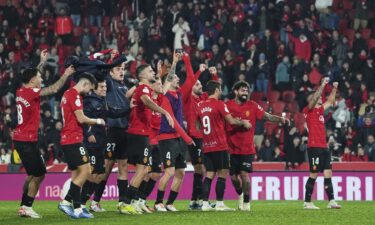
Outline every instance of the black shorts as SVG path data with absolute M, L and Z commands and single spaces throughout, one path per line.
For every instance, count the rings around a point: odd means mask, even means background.
M 225 169 L 229 169 L 229 155 L 227 151 L 225 149 L 224 151 L 212 152 L 204 153 L 204 157 L 203 160 L 206 171 L 211 172 L 216 172 L 219 170 Z
M 66 163 L 68 164 L 68 168 L 73 171 L 74 170 L 75 170 L 80 166 L 89 163 L 89 155 L 86 149 L 84 148 L 82 143 L 75 143 L 77 144 L 63 145 L 62 144 L 62 149 Z
M 193 145 L 189 145 L 188 148 L 192 165 L 202 164 L 203 162 L 202 142 L 202 139 L 194 138 L 193 139 L 195 146 Z
M 325 148 L 308 148 L 308 155 L 310 172 L 314 173 L 323 172 L 323 171 L 328 169 L 332 169 L 331 160 L 331 156 L 329 150 Z
M 104 160 L 104 154 L 103 149 L 93 148 L 87 148 L 89 156 L 91 168 L 91 173 L 94 174 L 101 174 L 105 173 Z
M 46 168 L 44 160 L 37 146 L 37 142 L 24 142 L 14 141 L 14 147 L 17 151 L 19 155 L 26 172 L 29 176 L 33 176 L 38 177 L 42 176 L 46 174 Z
M 186 168 L 186 146 L 182 139 L 180 138 L 173 138 L 175 139 L 171 139 L 163 140 L 159 141 L 159 144 L 161 156 L 164 167 L 164 168 L 175 167 L 175 169 L 179 169 Z
M 112 160 L 123 160 L 128 158 L 127 149 L 127 135 L 124 128 L 109 128 L 107 131 L 107 143 L 106 150 L 105 159 Z
M 160 152 L 160 148 L 159 150 L 158 146 L 154 146 L 152 149 L 151 153 L 151 157 L 149 159 L 149 172 L 152 173 L 161 173 L 162 171 L 162 162 Z
M 230 157 L 230 175 L 239 175 L 241 171 L 248 172 L 246 173 L 251 173 L 253 172 L 253 168 L 252 164 L 254 160 L 254 155 L 245 155 L 231 154 Z
M 131 134 L 127 134 L 127 141 L 128 147 L 127 145 L 128 153 L 128 163 L 133 165 L 137 165 L 138 164 L 147 166 L 149 163 L 149 158 L 151 154 L 151 148 L 149 144 L 149 137 L 147 136 Z

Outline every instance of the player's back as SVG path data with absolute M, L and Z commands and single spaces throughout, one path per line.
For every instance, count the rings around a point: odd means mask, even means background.
M 16 128 L 14 133 L 13 140 L 22 141 L 37 141 L 38 131 L 40 119 L 40 93 L 41 89 L 37 88 L 32 88 L 22 87 L 16 91 L 16 103 L 18 120 L 18 124 Z
M 212 152 L 217 151 L 228 150 L 228 148 L 225 131 L 225 117 L 229 112 L 224 102 L 214 99 L 210 98 L 205 101 L 200 102 L 198 106 L 198 114 L 202 128 L 203 134 L 203 148 L 205 152 Z

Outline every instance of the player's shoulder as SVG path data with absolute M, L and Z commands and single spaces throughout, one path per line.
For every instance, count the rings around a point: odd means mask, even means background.
M 136 89 L 135 91 L 138 93 L 146 94 L 150 94 L 152 93 L 152 89 L 149 85 L 145 84 L 140 84 Z

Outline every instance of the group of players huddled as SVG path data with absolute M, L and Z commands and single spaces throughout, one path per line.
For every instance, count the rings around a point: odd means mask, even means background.
M 226 183 L 226 177 L 230 174 L 232 183 L 238 195 L 238 210 L 250 211 L 250 178 L 255 152 L 253 140 L 255 121 L 264 119 L 273 122 L 290 123 L 288 118 L 267 113 L 255 102 L 250 100 L 250 88 L 248 83 L 239 80 L 233 87 L 235 98 L 225 103 L 220 100 L 222 89 L 214 66 L 209 68 L 202 64 L 197 72 L 193 71 L 189 55 L 183 52 L 174 52 L 172 64 L 168 72 L 163 74 L 162 64 L 158 62 L 156 74 L 151 66 L 147 64 L 138 66 L 136 71 L 137 85 L 129 89 L 124 83 L 126 57 L 113 50 L 109 61 L 105 63 L 95 59 L 91 60 L 87 59 L 67 65 L 65 72 L 56 83 L 48 87 L 42 88 L 42 79 L 43 65 L 47 58 L 47 51 L 41 52 L 41 62 L 37 68 L 26 69 L 22 75 L 23 86 L 17 90 L 17 99 L 18 124 L 15 130 L 13 139 L 15 148 L 18 152 L 28 175 L 24 184 L 21 206 L 18 212 L 20 216 L 36 218 L 42 217 L 32 209 L 34 199 L 46 173 L 46 167 L 37 146 L 38 130 L 40 119 L 40 97 L 53 94 L 59 91 L 70 77 L 74 77 L 75 85 L 65 92 L 60 103 L 63 122 L 61 134 L 61 143 L 64 156 L 71 173 L 71 181 L 70 188 L 64 199 L 58 206 L 61 211 L 73 218 L 94 218 L 92 212 L 102 212 L 106 211 L 100 205 L 101 198 L 115 162 L 118 166 L 117 183 L 119 193 L 118 212 L 125 214 L 136 214 L 172 211 L 177 211 L 174 205 L 184 178 L 186 165 L 186 152 L 189 152 L 194 171 L 194 177 L 192 185 L 192 196 L 189 208 L 193 210 L 212 211 L 232 211 L 223 202 Z M 328 208 L 340 208 L 333 198 L 332 173 L 329 154 L 326 143 L 323 111 L 334 103 L 337 83 L 333 83 L 334 88 L 328 100 L 323 104 L 321 100 L 321 93 L 328 80 L 323 78 L 321 87 L 309 97 L 309 104 L 304 110 L 309 131 L 308 145 L 309 149 L 310 177 L 307 182 L 304 209 L 318 209 L 311 201 L 311 197 L 318 172 L 324 172 L 324 184 L 329 200 Z M 175 71 L 178 61 L 183 61 L 186 68 L 186 79 L 182 85 Z M 201 73 L 208 69 L 212 79 L 208 82 L 204 93 L 199 78 Z M 158 180 L 157 196 L 154 207 L 147 206 L 146 201 L 153 190 Z M 208 203 L 212 182 L 216 175 L 216 204 Z M 164 196 L 168 181 L 173 178 L 168 198 L 164 205 Z M 128 182 L 128 164 L 135 165 L 135 170 L 130 182 Z M 93 199 L 87 210 L 86 203 L 93 194 Z

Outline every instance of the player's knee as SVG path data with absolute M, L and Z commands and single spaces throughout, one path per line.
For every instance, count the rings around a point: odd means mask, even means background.
M 310 178 L 315 179 L 317 179 L 318 175 L 318 173 L 310 173 Z
M 171 177 L 175 175 L 175 169 L 173 168 L 167 168 L 165 171 L 165 175 Z
M 155 181 L 157 181 L 159 178 L 160 180 L 161 174 L 162 173 L 151 173 L 150 176 L 151 179 Z
M 185 172 L 184 170 L 178 170 L 175 172 L 175 176 L 177 179 L 181 179 L 182 180 L 184 178 Z
M 245 182 L 245 181 L 248 182 L 250 181 L 249 174 L 246 172 L 241 172 L 240 176 L 242 181 Z

